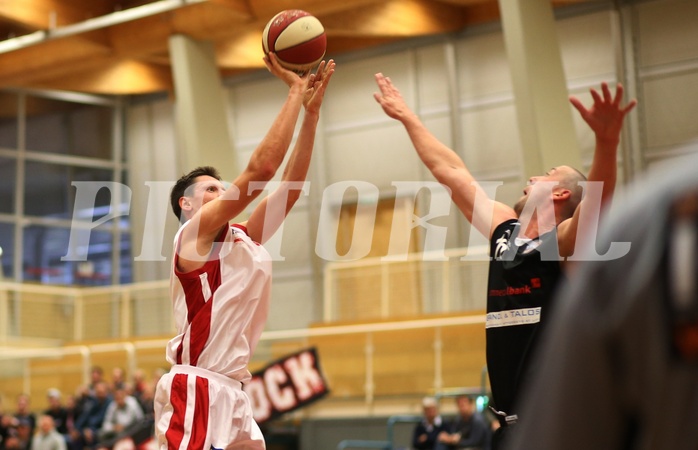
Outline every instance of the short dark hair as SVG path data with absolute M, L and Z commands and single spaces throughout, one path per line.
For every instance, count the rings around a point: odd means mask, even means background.
M 180 198 L 184 196 L 187 189 L 195 183 L 196 178 L 203 176 L 210 176 L 220 181 L 221 181 L 221 176 L 216 168 L 209 166 L 201 166 L 196 168 L 179 178 L 179 179 L 172 188 L 170 198 L 172 209 L 178 220 L 181 220 L 182 209 L 179 203 Z

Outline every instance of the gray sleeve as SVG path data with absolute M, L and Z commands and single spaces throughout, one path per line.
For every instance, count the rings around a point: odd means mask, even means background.
M 617 379 L 614 375 L 613 348 L 603 332 L 603 325 L 590 306 L 589 298 L 603 296 L 601 283 L 578 283 L 569 290 L 569 299 L 564 292 L 559 299 L 565 303 L 554 317 L 536 360 L 539 367 L 536 378 L 523 390 L 519 421 L 516 426 L 511 449 L 520 450 L 535 448 L 539 450 L 586 450 L 592 448 L 620 448 L 621 437 L 619 432 L 623 427 L 623 417 L 618 399 Z

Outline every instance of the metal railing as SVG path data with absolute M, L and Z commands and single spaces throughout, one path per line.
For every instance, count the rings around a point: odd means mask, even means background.
M 351 261 L 333 262 L 326 264 L 324 272 L 323 321 L 381 319 L 409 315 L 452 312 L 485 309 L 488 266 L 487 260 L 489 249 L 485 246 L 475 246 L 470 248 L 457 248 L 436 252 L 406 254 L 399 258 L 374 257 Z
M 418 396 L 453 386 L 477 385 L 484 362 L 484 300 L 481 307 L 472 286 L 484 299 L 484 289 L 479 286 L 486 278 L 486 262 L 461 258 L 467 253 L 463 248 L 447 251 L 446 259 L 437 261 L 424 254 L 409 255 L 406 261 L 385 261 L 378 257 L 353 263 L 330 263 L 325 270 L 326 308 L 332 311 L 326 323 L 311 328 L 264 331 L 251 366 L 252 370 L 288 353 L 316 345 L 332 388 L 330 397 L 362 403 L 367 411 L 380 398 L 405 395 Z M 174 332 L 168 280 L 104 287 L 73 287 L 4 282 L 0 286 L 0 394 L 11 396 L 20 392 L 34 392 L 36 398 L 42 400 L 46 383 L 58 383 L 66 392 L 88 382 L 91 365 L 121 366 L 129 373 L 142 369 L 167 366 L 164 349 Z M 351 325 L 332 325 L 347 318 L 337 313 L 348 292 L 337 295 L 343 281 L 356 285 L 357 268 L 378 272 L 381 286 L 376 291 L 379 314 L 361 318 Z M 405 269 L 415 284 L 419 301 L 414 312 L 406 318 L 393 309 L 397 292 L 392 288 L 406 280 Z M 410 364 L 416 359 L 420 364 Z
M 83 288 L 26 283 L 4 282 L 0 288 L 0 343 L 23 341 L 28 342 L 62 343 L 114 339 L 137 339 L 144 336 L 171 334 L 174 327 L 168 290 L 169 280 L 136 284 Z
M 351 439 L 340 441 L 337 447 L 337 450 L 341 450 L 353 448 L 377 448 L 387 450 L 392 450 L 395 446 L 395 426 L 399 423 L 417 423 L 421 420 L 423 416 L 417 415 L 394 415 L 389 417 L 387 421 L 386 440 L 355 440 Z
M 484 331 L 484 314 L 468 315 L 393 322 L 372 323 L 280 331 L 264 332 L 252 363 L 261 366 L 287 353 L 312 346 L 317 348 L 323 370 L 330 387 L 330 398 L 341 401 L 352 400 L 356 414 L 369 414 L 373 407 L 384 398 L 413 397 L 444 390 L 450 386 L 476 385 L 481 378 L 480 369 L 484 363 L 484 345 L 478 342 L 451 343 L 447 336 L 464 334 L 466 327 Z M 159 358 L 158 367 L 165 367 L 164 352 L 168 339 L 160 338 L 52 347 L 13 347 L 6 344 L 0 353 L 0 393 L 11 396 L 25 391 L 37 399 L 40 407 L 48 382 L 69 392 L 88 382 L 92 364 L 121 366 L 129 373 L 145 367 L 155 353 Z M 396 357 L 410 360 L 411 364 L 394 364 L 390 361 Z M 422 351 L 418 350 L 411 340 L 420 341 L 426 339 Z M 334 344 L 336 339 L 344 343 L 338 352 Z M 358 363 L 353 363 L 352 355 L 357 355 Z M 453 359 L 445 355 L 457 354 Z M 470 353 L 474 361 L 467 360 Z M 72 356 L 74 362 L 66 364 Z M 397 340 L 399 349 L 393 344 Z

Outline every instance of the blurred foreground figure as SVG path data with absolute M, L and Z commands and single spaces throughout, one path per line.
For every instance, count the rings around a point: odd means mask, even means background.
M 631 247 L 625 256 L 615 260 L 583 262 L 561 291 L 561 300 L 537 358 L 541 370 L 525 391 L 518 434 L 509 449 L 561 450 L 592 449 L 698 449 L 698 348 L 698 160 L 698 154 L 667 165 L 636 181 L 602 228 L 598 245 L 601 250 L 614 241 Z

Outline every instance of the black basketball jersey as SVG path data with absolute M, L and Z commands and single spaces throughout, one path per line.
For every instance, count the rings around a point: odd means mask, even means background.
M 509 220 L 496 227 L 491 239 L 486 328 L 486 356 L 494 407 L 510 415 L 515 414 L 514 407 L 520 386 L 529 371 L 529 362 L 544 317 L 548 317 L 551 300 L 561 275 L 556 229 L 535 239 L 525 241 L 517 239 L 520 225 L 516 220 Z

